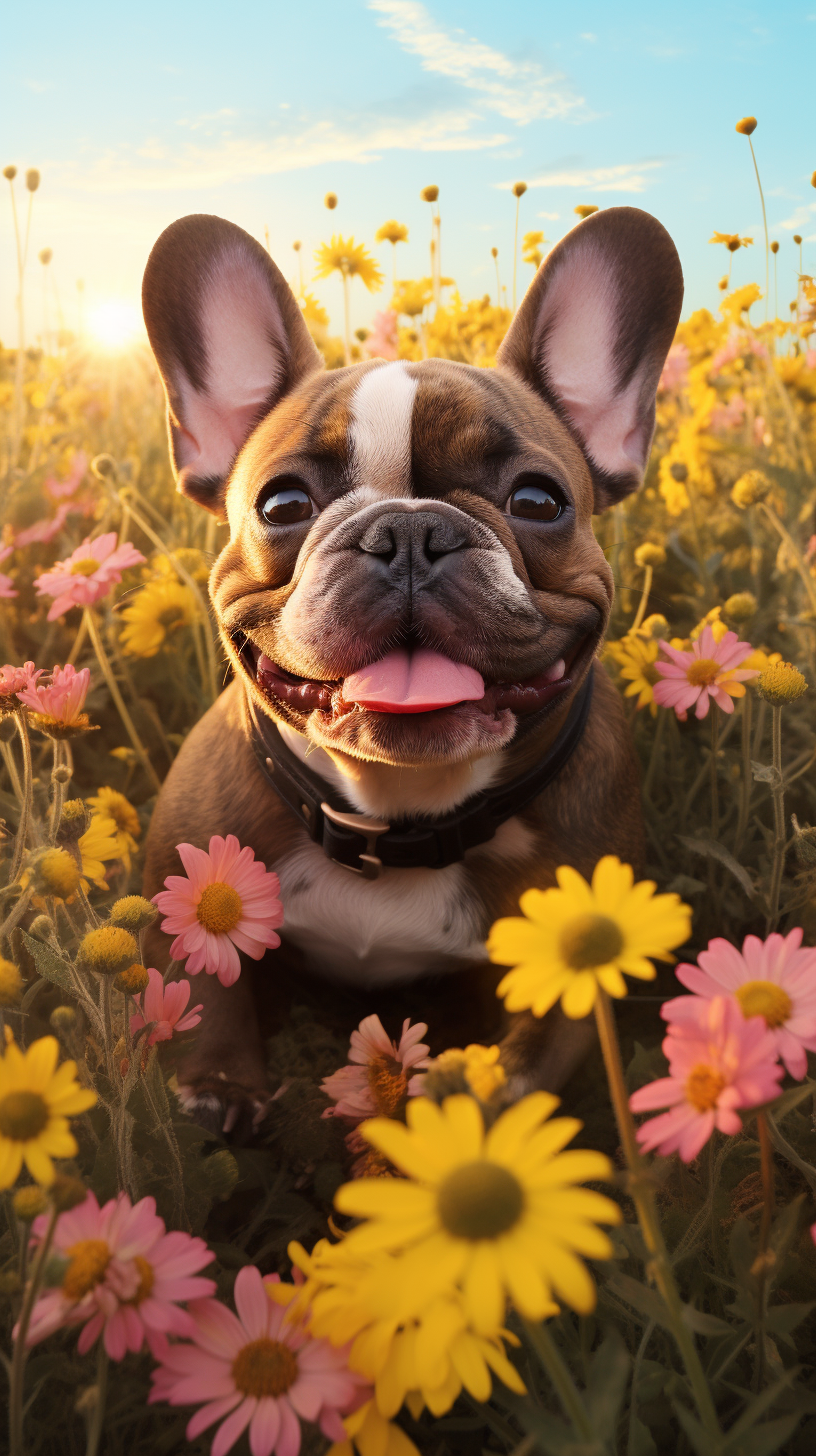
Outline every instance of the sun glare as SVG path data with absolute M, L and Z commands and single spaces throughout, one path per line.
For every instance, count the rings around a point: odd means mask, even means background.
M 144 330 L 140 311 L 134 303 L 121 299 L 108 299 L 100 302 L 90 311 L 88 319 L 88 332 L 94 341 L 108 349 L 119 349 L 131 344 Z

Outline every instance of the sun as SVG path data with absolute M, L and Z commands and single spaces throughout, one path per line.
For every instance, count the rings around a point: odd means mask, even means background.
M 135 303 L 124 299 L 111 298 L 101 301 L 91 309 L 88 318 L 88 331 L 92 339 L 97 343 L 108 349 L 120 349 L 134 342 L 145 331 L 140 311 Z

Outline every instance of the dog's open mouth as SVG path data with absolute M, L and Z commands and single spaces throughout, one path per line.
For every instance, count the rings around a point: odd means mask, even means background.
M 503 708 L 522 715 L 537 712 L 572 688 L 571 670 L 587 641 L 583 639 L 543 672 L 519 681 L 487 681 L 474 669 L 428 648 L 398 649 L 341 680 L 308 679 L 289 673 L 248 640 L 241 652 L 242 661 L 263 695 L 305 713 L 316 709 L 336 719 L 359 709 L 386 714 L 420 714 L 454 708 L 465 703 L 493 718 Z

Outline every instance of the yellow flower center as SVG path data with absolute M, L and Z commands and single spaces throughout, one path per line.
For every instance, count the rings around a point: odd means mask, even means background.
M 367 1075 L 369 1087 L 375 1099 L 379 1113 L 392 1117 L 407 1097 L 408 1080 L 401 1063 L 396 1059 L 386 1054 L 376 1058 L 369 1064 Z
M 281 1397 L 295 1381 L 298 1375 L 298 1363 L 295 1353 L 286 1345 L 274 1339 L 261 1338 L 250 1342 L 241 1349 L 232 1364 L 232 1375 L 236 1386 L 242 1394 L 260 1399 L 266 1397 Z
M 173 605 L 161 610 L 157 615 L 156 620 L 168 633 L 183 627 L 185 624 L 185 618 L 183 613 L 177 606 Z
M 62 1286 L 63 1292 L 67 1298 L 73 1301 L 79 1301 L 102 1280 L 111 1258 L 111 1252 L 106 1241 L 99 1239 L 88 1239 L 77 1242 L 66 1250 L 70 1263 L 63 1277 Z
M 49 1108 L 44 1098 L 38 1093 L 27 1090 L 17 1090 L 6 1094 L 0 1101 L 0 1135 L 13 1141 L 24 1142 L 34 1139 L 42 1133 L 49 1121 Z
M 734 993 L 740 1005 L 744 1017 L 762 1016 L 769 1028 L 775 1028 L 785 1023 L 790 1016 L 793 1008 L 789 995 L 777 984 L 763 980 L 752 980 L 741 985 Z
M 438 1213 L 443 1226 L 452 1236 L 467 1240 L 493 1239 L 509 1230 L 518 1222 L 524 1207 L 524 1192 L 518 1180 L 508 1169 L 487 1160 L 479 1160 L 462 1165 L 447 1176 L 440 1185 L 437 1198 Z
M 688 666 L 686 674 L 689 684 L 696 686 L 707 686 L 713 684 L 718 676 L 723 670 L 721 664 L 712 659 L 701 658 L 694 661 Z
M 716 1105 L 717 1099 L 727 1082 L 722 1074 L 703 1064 L 699 1064 L 693 1068 L 686 1082 L 685 1093 L 687 1101 L 699 1112 L 709 1111 Z
M 559 944 L 560 952 L 568 966 L 575 971 L 582 971 L 609 964 L 624 949 L 624 939 L 618 924 L 608 916 L 591 913 L 586 913 L 574 917 L 562 930 Z
M 70 568 L 70 574 L 75 575 L 89 577 L 95 573 L 99 568 L 100 564 L 96 559 L 87 557 L 73 563 Z
M 207 930 L 215 934 L 224 934 L 234 929 L 241 917 L 242 911 L 242 903 L 239 893 L 230 885 L 223 882 L 214 882 L 204 887 L 200 897 L 196 912 L 198 921 Z

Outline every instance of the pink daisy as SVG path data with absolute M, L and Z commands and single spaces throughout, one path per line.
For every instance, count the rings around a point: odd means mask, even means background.
M 65 480 L 60 481 L 53 477 L 46 478 L 44 485 L 45 491 L 55 500 L 73 495 L 83 481 L 87 471 L 88 463 L 88 454 L 81 450 L 75 453 L 72 459 L 68 475 Z
M 112 586 L 119 582 L 125 569 L 145 562 L 144 556 L 128 542 L 117 548 L 117 532 L 108 532 L 93 540 L 88 536 L 65 561 L 55 563 L 51 570 L 40 575 L 35 582 L 37 593 L 55 598 L 48 613 L 48 620 L 53 621 L 74 606 L 90 606 L 105 596 Z
M 257 1268 L 250 1266 L 240 1269 L 233 1288 L 237 1315 L 213 1299 L 198 1301 L 189 1309 L 195 1323 L 191 1343 L 175 1344 L 162 1340 L 155 1351 L 161 1363 L 153 1373 L 150 1403 L 166 1399 L 171 1405 L 202 1404 L 187 1424 L 187 1440 L 192 1441 L 217 1421 L 222 1422 L 212 1442 L 212 1456 L 225 1456 L 248 1426 L 251 1456 L 298 1456 L 301 1439 L 300 1419 L 317 1423 L 326 1438 L 344 1442 L 346 1434 L 341 1417 L 370 1396 L 370 1389 L 346 1367 L 346 1351 L 309 1337 L 304 1329 L 286 1321 L 286 1311 L 269 1297 L 267 1287 L 280 1281 L 275 1275 L 262 1278 Z
M 394 1043 L 387 1035 L 377 1014 L 361 1020 L 359 1027 L 350 1036 L 349 1064 L 323 1080 L 321 1090 L 337 1104 L 329 1111 L 335 1115 L 358 1121 L 377 1114 L 392 1116 L 408 1096 L 420 1095 L 423 1078 L 419 1075 L 408 1076 L 412 1068 L 425 1068 L 428 1064 L 429 1047 L 420 1041 L 428 1030 L 427 1023 L 418 1023 L 411 1027 L 410 1019 L 405 1019 L 399 1044 Z
M 10 599 L 18 596 L 18 593 L 13 584 L 13 579 L 5 573 L 0 572 L 0 598 Z M 14 551 L 14 545 L 10 545 L 0 549 L 0 563 L 6 560 Z
M 256 861 L 251 847 L 241 848 L 236 836 L 211 836 L 208 852 L 186 843 L 176 846 L 188 877 L 170 876 L 164 881 L 167 888 L 152 898 L 165 918 L 161 929 L 176 936 L 170 954 L 177 960 L 186 959 L 187 974 L 198 974 L 203 968 L 209 974 L 217 974 L 222 984 L 231 986 L 240 975 L 239 950 L 258 961 L 267 949 L 281 944 L 275 929 L 283 923 L 283 910 L 278 895 L 280 887 L 278 876 Z
M 63 727 L 88 726 L 87 716 L 83 710 L 90 683 L 90 669 L 86 667 L 78 671 L 70 664 L 62 668 L 55 666 L 46 685 L 30 683 L 17 693 L 18 699 L 40 717 L 47 719 L 49 723 Z
M 15 547 L 21 548 L 33 544 L 47 544 L 58 535 L 73 508 L 71 502 L 63 501 L 58 506 L 53 516 L 42 518 L 15 535 L 14 541 Z
M 42 1293 L 35 1304 L 27 1344 L 37 1343 L 64 1325 L 85 1324 L 78 1341 L 78 1353 L 85 1354 L 104 1330 L 104 1347 L 111 1358 L 120 1361 L 128 1350 L 137 1354 L 146 1338 L 151 1346 L 159 1334 L 187 1335 L 193 1327 L 191 1318 L 179 1305 L 179 1301 L 198 1300 L 215 1293 L 214 1280 L 194 1276 L 214 1258 L 203 1240 L 178 1231 L 167 1233 L 162 1219 L 155 1212 L 155 1200 L 150 1196 L 133 1205 L 123 1192 L 100 1208 L 92 1192 L 82 1204 L 58 1218 L 53 1248 L 68 1261 L 59 1285 Z M 37 1243 L 46 1229 L 46 1214 L 35 1220 L 31 1234 Z
M 744 1017 L 762 1017 L 773 1037 L 777 1052 L 792 1077 L 802 1080 L 807 1070 L 806 1051 L 816 1051 L 816 949 L 801 946 L 803 930 L 795 927 L 786 937 L 774 932 L 764 942 L 752 934 L 746 937 L 741 951 L 723 938 L 714 938 L 698 957 L 699 966 L 683 963 L 676 968 L 677 979 L 696 995 L 679 997 L 664 1003 L 660 1014 L 667 1020 L 678 1022 L 695 1013 L 695 1004 L 701 999 L 731 994 L 738 1002 Z
M 147 1046 L 171 1039 L 175 1032 L 187 1031 L 200 1023 L 201 1018 L 197 1013 L 203 1010 L 203 1003 L 198 1004 L 185 1013 L 192 989 L 188 980 L 177 981 L 164 984 L 162 975 L 155 968 L 148 968 L 149 983 L 143 994 L 135 995 L 134 1000 L 139 1010 L 130 1018 L 130 1028 L 133 1035 L 150 1022 L 157 1023 L 144 1040 Z
M 711 698 L 726 714 L 734 711 L 733 698 L 744 696 L 743 682 L 758 675 L 755 669 L 741 669 L 739 665 L 754 652 L 751 644 L 739 640 L 734 632 L 726 632 L 718 643 L 715 639 L 710 625 L 706 625 L 698 638 L 692 642 L 690 651 L 676 649 L 663 639 L 659 644 L 669 661 L 657 660 L 654 665 L 663 680 L 654 685 L 654 700 L 659 706 L 673 708 L 680 719 L 685 721 L 688 709 L 696 703 L 695 714 L 699 720 L 707 716 Z
M 700 998 L 696 1007 L 681 1022 L 670 1025 L 662 1048 L 669 1062 L 669 1076 L 646 1085 L 630 1096 L 630 1106 L 635 1113 L 666 1107 L 670 1109 L 640 1126 L 636 1137 L 646 1151 L 656 1149 L 664 1157 L 677 1150 L 682 1160 L 688 1163 L 695 1158 L 716 1127 L 725 1134 L 736 1134 L 743 1127 L 736 1108 L 755 1106 L 772 1099 L 778 1092 L 783 1070 L 776 1060 L 776 1042 L 760 1016 L 745 1019 L 736 1000 L 717 996 L 709 1002 Z
M 36 669 L 34 662 L 29 660 L 21 668 L 11 664 L 6 664 L 0 668 L 0 710 L 6 711 L 17 710 L 17 696 L 20 692 L 31 688 L 43 674 L 46 669 Z

